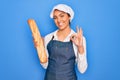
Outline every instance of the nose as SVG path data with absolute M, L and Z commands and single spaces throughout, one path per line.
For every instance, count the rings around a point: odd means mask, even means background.
M 61 18 L 59 16 L 57 20 L 58 23 L 61 22 Z

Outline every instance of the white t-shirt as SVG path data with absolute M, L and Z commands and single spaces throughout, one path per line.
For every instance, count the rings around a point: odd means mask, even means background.
M 86 50 L 86 40 L 84 36 L 83 39 L 84 53 L 82 54 L 78 53 L 78 50 L 75 44 L 73 44 L 73 46 L 76 58 L 76 62 L 78 67 L 78 70 L 82 73 L 84 73 L 86 71 L 88 64 L 87 63 Z M 56 34 L 58 30 L 55 31 L 45 36 L 44 41 L 47 55 L 49 58 L 49 55 L 47 49 L 47 45 L 54 35 L 54 39 L 52 40 L 58 40 L 57 35 Z M 70 36 L 75 33 L 71 28 L 71 31 L 69 35 L 67 36 L 63 42 L 67 42 L 70 41 Z M 41 65 L 46 69 L 48 65 L 48 61 L 47 63 L 43 63 L 45 64 L 41 63 Z

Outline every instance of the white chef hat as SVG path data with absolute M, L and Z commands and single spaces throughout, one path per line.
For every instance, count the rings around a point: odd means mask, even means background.
M 74 16 L 74 12 L 71 7 L 65 4 L 59 4 L 55 6 L 54 6 L 50 14 L 50 17 L 53 18 L 53 13 L 55 9 L 68 13 L 71 17 L 70 21 L 72 21 L 72 20 Z

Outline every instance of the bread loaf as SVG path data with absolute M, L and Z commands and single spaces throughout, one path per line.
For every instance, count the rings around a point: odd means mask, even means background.
M 40 33 L 35 21 L 32 19 L 28 19 L 28 23 L 32 33 L 33 37 L 35 40 L 36 42 L 37 40 L 38 46 L 36 48 L 38 55 L 39 58 L 41 63 L 46 63 L 47 61 L 47 57 L 45 49 L 43 40 Z

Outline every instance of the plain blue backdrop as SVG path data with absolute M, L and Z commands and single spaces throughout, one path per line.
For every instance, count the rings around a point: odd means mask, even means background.
M 71 24 L 72 30 L 73 28 L 76 32 L 76 26 L 78 25 L 82 27 L 84 32 L 83 31 L 85 38 L 86 36 L 87 44 L 87 49 L 88 67 L 87 71 L 83 74 L 79 73 L 76 67 L 76 71 L 78 76 L 78 80 L 120 80 L 120 56 L 120 5 L 120 1 L 118 0 L 0 0 L 0 80 L 43 80 L 44 78 L 45 71 L 40 64 L 36 51 L 33 44 L 31 32 L 27 22 L 28 19 L 31 18 L 35 19 L 39 28 L 40 32 L 43 37 L 49 33 L 57 29 L 53 21 L 49 16 L 51 10 L 53 6 L 59 3 L 64 3 L 71 6 L 75 12 L 75 16 Z

